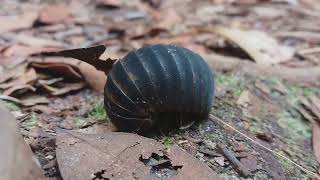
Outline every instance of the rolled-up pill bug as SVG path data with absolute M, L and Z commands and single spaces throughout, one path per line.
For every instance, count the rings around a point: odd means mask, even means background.
M 210 68 L 201 56 L 185 48 L 172 45 L 150 45 L 128 53 L 125 57 L 117 62 L 109 73 L 105 87 L 105 106 L 108 116 L 113 124 L 121 131 L 142 133 L 155 128 L 164 130 L 168 130 L 189 124 L 207 117 L 212 107 L 214 95 L 214 77 Z

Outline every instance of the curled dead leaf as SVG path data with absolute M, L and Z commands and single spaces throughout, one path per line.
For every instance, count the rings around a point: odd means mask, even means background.
M 1 16 L 0 19 L 1 26 L 0 27 L 0 33 L 12 31 L 22 29 L 28 28 L 32 27 L 38 16 L 38 12 L 34 12 L 26 12 L 20 15 L 5 16 Z
M 254 60 L 257 64 L 269 66 L 275 64 L 281 63 L 290 60 L 293 56 L 294 52 L 293 49 L 287 46 L 281 45 L 274 38 L 270 37 L 267 33 L 259 31 L 253 30 L 244 30 L 232 28 L 218 27 L 213 28 L 213 32 L 214 32 L 222 36 L 238 45 L 242 49 Z
M 5 82 L 0 84 L 0 88 L 5 90 L 4 91 L 3 94 L 8 96 L 12 94 L 18 90 L 27 90 L 36 91 L 36 90 L 32 85 L 38 78 L 36 73 L 34 69 L 32 68 L 27 68 L 26 71 L 16 78 L 8 82 Z M 13 70 L 16 74 L 18 72 L 13 69 Z

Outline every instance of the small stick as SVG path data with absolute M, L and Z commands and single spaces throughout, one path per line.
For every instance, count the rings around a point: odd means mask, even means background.
M 235 168 L 238 173 L 242 176 L 244 177 L 248 177 L 250 175 L 250 171 L 237 159 L 233 152 L 229 151 L 224 145 L 220 144 L 217 146 L 219 150 L 223 155 L 226 159 L 228 159 Z

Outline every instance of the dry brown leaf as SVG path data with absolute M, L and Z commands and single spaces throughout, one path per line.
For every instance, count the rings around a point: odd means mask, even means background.
M 16 30 L 29 28 L 32 27 L 38 16 L 38 12 L 25 12 L 25 13 L 20 15 L 6 16 L 1 16 L 0 19 L 0 25 L 1 23 L 0 29 L 0 33 L 2 33 Z
M 34 92 L 37 91 L 35 90 L 37 89 L 32 86 L 28 84 L 18 84 L 16 85 L 15 85 L 3 91 L 3 95 L 9 96 L 13 94 L 15 92 L 19 90 L 25 90 L 23 91 L 30 90 Z
M 96 70 L 94 67 L 88 64 L 75 59 L 58 57 L 47 57 L 49 58 L 41 59 L 32 59 L 32 66 L 39 68 L 48 70 L 52 70 L 65 78 L 76 79 L 80 79 L 83 77 L 90 87 L 99 92 L 103 92 L 107 77 L 105 73 L 101 71 Z
M 77 68 L 78 65 L 74 59 L 69 59 L 70 61 L 66 61 L 69 60 L 65 58 L 47 58 L 43 59 L 30 59 L 31 65 L 31 66 L 36 68 L 37 69 L 41 69 L 46 70 L 47 73 L 50 72 L 56 75 L 64 77 L 64 79 L 68 79 L 77 80 L 82 79 L 82 75 L 81 74 Z
M 163 16 L 161 17 L 159 21 L 154 28 L 164 29 L 168 29 L 169 30 L 174 26 L 178 24 L 178 23 L 182 21 L 182 19 L 174 8 L 170 8 L 172 9 L 167 9 L 166 12 L 163 12 Z
M 64 78 L 55 78 L 51 79 L 43 80 L 41 78 L 38 82 L 38 83 L 44 85 L 51 85 L 64 80 L 62 79 Z
M 253 30 L 243 30 L 232 28 L 219 27 L 215 27 L 213 31 L 217 33 L 236 44 L 248 54 L 257 64 L 269 66 L 275 64 L 281 63 L 290 60 L 293 56 L 294 52 L 293 49 L 287 46 L 281 45 L 273 38 L 264 32 Z
M 54 47 L 61 48 L 67 46 L 64 43 L 50 39 L 49 39 L 38 37 L 33 36 L 24 34 L 18 34 L 14 39 L 15 41 L 20 43 L 26 45 L 34 47 Z
M 319 123 L 314 123 L 313 126 L 312 134 L 312 138 L 313 148 L 314 154 L 318 162 L 319 164 L 320 162 L 320 139 L 319 141 L 320 135 L 320 127 Z
M 57 158 L 61 174 L 64 179 L 86 179 L 103 178 L 126 179 L 152 179 L 155 175 L 151 169 L 160 168 L 156 173 L 161 176 L 172 179 L 197 179 L 201 180 L 208 179 L 218 179 L 217 175 L 207 166 L 187 153 L 179 147 L 175 145 L 166 150 L 163 145 L 152 139 L 147 138 L 134 134 L 117 132 L 113 132 L 105 134 L 85 134 L 65 131 L 57 133 Z
M 34 68 L 27 68 L 25 72 L 21 74 L 15 79 L 9 82 L 0 84 L 0 88 L 5 89 L 7 89 L 15 86 L 31 84 L 37 80 L 38 78 L 36 72 Z M 15 71 L 14 69 L 13 71 Z
M 23 179 L 45 179 L 44 174 L 40 167 L 40 165 L 33 154 L 29 146 L 25 143 L 23 139 L 19 134 L 18 128 L 16 124 L 16 120 L 5 108 L 0 101 L 0 115 L 2 120 L 0 122 L 0 147 L 1 145 L 0 152 L 1 156 L 0 167 L 0 179 L 20 180 Z
M 18 44 L 15 44 L 9 47 L 4 50 L 3 49 L 3 54 L 5 57 L 18 56 L 29 56 L 34 54 L 38 54 L 42 52 L 54 51 L 58 51 L 60 49 L 56 48 L 52 48 L 36 47 L 22 45 Z
M 109 58 L 103 59 L 101 58 L 105 57 L 106 47 L 103 45 L 99 45 L 99 46 L 77 49 L 66 50 L 58 52 L 48 53 L 43 53 L 43 55 L 48 56 L 70 57 L 76 59 L 60 58 L 56 58 L 56 60 L 64 63 L 72 65 L 79 70 L 84 77 L 87 83 L 96 91 L 103 92 L 106 80 L 106 74 L 111 70 L 113 63 L 117 61 Z M 40 63 L 48 62 L 47 58 Z M 82 61 L 84 62 L 79 62 L 78 60 Z
M 0 74 L 0 84 L 5 82 L 11 79 L 15 79 L 23 75 L 26 71 L 27 67 L 27 63 L 24 63 L 25 59 L 26 58 L 20 57 L 22 58 L 9 58 L 8 62 L 5 62 L 0 60 L 0 64 L 4 63 L 3 64 L 3 69 L 1 73 Z M 12 60 L 14 61 L 11 61 Z
M 78 65 L 80 66 L 78 67 L 81 73 L 84 77 L 89 86 L 95 90 L 99 92 L 104 92 L 104 88 L 106 83 L 107 77 L 105 73 L 101 71 L 96 70 L 94 67 L 86 63 L 82 63 Z
M 249 154 L 247 157 L 243 158 L 240 159 L 240 161 L 244 167 L 245 166 L 250 172 L 253 172 L 259 169 L 262 169 L 261 165 L 259 165 L 257 161 L 257 157 Z
M 62 88 L 56 88 L 50 93 L 53 95 L 57 96 L 69 93 L 70 92 L 79 90 L 85 87 L 86 85 L 85 83 L 81 82 L 79 83 L 70 83 L 66 84 L 66 86 Z
M 23 102 L 18 99 L 10 96 L 0 95 L 0 100 L 10 101 L 21 105 L 22 103 Z M 1 101 L 0 103 L 1 105 Z
M 67 21 L 71 16 L 71 7 L 70 7 L 66 4 L 57 4 L 55 5 L 51 5 L 41 10 L 38 21 L 42 23 L 49 24 L 51 24 L 63 22 Z
M 106 46 L 104 45 L 100 45 L 96 46 L 86 48 L 72 49 L 71 49 L 55 52 L 41 53 L 45 56 L 66 57 L 77 59 L 83 62 L 85 62 L 93 66 L 97 69 L 106 73 L 107 73 L 111 70 L 113 63 L 117 60 L 109 59 L 111 58 L 105 59 L 101 59 L 101 56 L 104 55 L 104 54 L 106 50 Z

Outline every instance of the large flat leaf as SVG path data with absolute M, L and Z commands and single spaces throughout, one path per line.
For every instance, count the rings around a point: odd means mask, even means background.
M 61 175 L 65 180 L 74 179 L 94 179 L 96 178 L 123 179 L 196 179 L 201 180 L 218 178 L 214 172 L 210 168 L 193 157 L 177 146 L 173 146 L 167 149 L 163 145 L 152 139 L 146 138 L 135 134 L 116 132 L 105 134 L 84 134 L 64 131 L 57 134 L 57 158 Z

